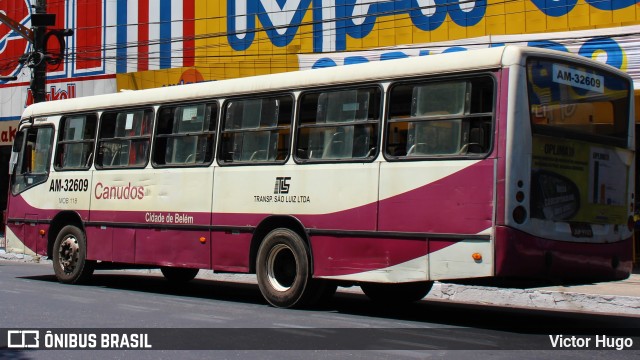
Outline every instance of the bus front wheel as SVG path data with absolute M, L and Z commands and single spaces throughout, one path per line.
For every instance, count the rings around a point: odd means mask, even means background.
M 87 248 L 85 235 L 78 227 L 71 225 L 66 225 L 58 234 L 53 247 L 53 266 L 56 277 L 60 282 L 70 284 L 80 283 L 89 279 L 93 273 L 95 266 L 95 262 L 86 260 L 86 252 Z
M 418 301 L 425 297 L 432 288 L 433 282 L 415 282 L 411 283 L 386 284 L 374 283 L 370 283 L 360 284 L 361 288 L 365 295 L 375 302 L 386 303 L 406 303 Z
M 319 299 L 318 292 L 324 284 L 311 278 L 309 255 L 306 244 L 297 233 L 289 229 L 280 228 L 272 231 L 265 237 L 259 248 L 257 256 L 257 266 L 256 270 L 259 288 L 266 300 L 273 306 L 285 308 L 304 305 L 308 305 L 310 301 Z

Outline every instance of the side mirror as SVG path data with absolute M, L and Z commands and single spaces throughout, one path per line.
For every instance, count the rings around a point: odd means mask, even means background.
M 12 147 L 12 151 L 11 156 L 9 162 L 9 174 L 13 174 L 15 166 L 17 162 L 18 158 L 18 156 L 23 147 L 24 139 L 24 132 L 18 132 L 14 140 Z
M 14 140 L 12 148 L 12 152 L 14 152 L 18 153 L 21 151 L 24 140 L 24 132 L 17 132 Z

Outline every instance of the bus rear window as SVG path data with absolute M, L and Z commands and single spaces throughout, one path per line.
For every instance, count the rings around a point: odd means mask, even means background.
M 531 122 L 534 133 L 572 138 L 619 146 L 626 146 L 628 141 L 629 94 L 630 84 L 625 78 L 593 68 L 542 59 L 530 59 L 527 64 L 527 80 Z

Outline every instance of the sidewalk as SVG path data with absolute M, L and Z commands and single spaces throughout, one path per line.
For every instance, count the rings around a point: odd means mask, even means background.
M 517 307 L 551 310 L 634 315 L 640 316 L 640 269 L 636 268 L 633 274 L 627 280 L 580 285 L 539 287 L 523 289 L 519 288 L 502 288 L 472 285 L 464 285 L 441 282 L 435 282 L 433 288 L 425 298 L 425 300 Z M 223 281 L 249 283 L 256 283 L 255 275 L 239 274 L 215 274 L 210 271 L 201 271 L 197 278 Z M 4 249 L 0 249 L 0 260 L 9 260 L 13 261 L 51 263 L 47 259 L 20 254 L 6 253 Z M 361 293 L 359 286 L 349 288 L 339 288 L 340 292 Z M 134 270 L 141 271 L 160 274 L 158 270 Z
M 438 299 L 458 302 L 544 309 L 567 311 L 636 315 L 640 316 L 640 274 L 637 268 L 629 278 L 621 281 L 605 282 L 582 285 L 538 287 L 525 289 L 513 288 L 499 288 L 469 285 L 445 284 L 436 282 L 426 299 Z

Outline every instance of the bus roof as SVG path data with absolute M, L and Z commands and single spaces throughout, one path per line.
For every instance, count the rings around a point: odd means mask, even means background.
M 406 78 L 431 74 L 440 74 L 499 68 L 514 65 L 524 65 L 523 59 L 527 55 L 540 55 L 566 59 L 594 65 L 590 60 L 580 56 L 562 52 L 537 48 L 509 45 L 500 47 L 471 50 L 463 53 L 458 52 L 360 64 L 256 76 L 142 90 L 122 91 L 117 93 L 39 103 L 29 106 L 23 114 L 23 118 L 41 116 L 60 113 L 75 113 L 97 109 L 121 108 L 125 107 L 191 101 L 202 99 L 260 93 L 270 91 L 284 91 L 343 84 L 390 79 Z M 629 77 L 624 72 L 604 64 L 595 64 L 619 75 Z

